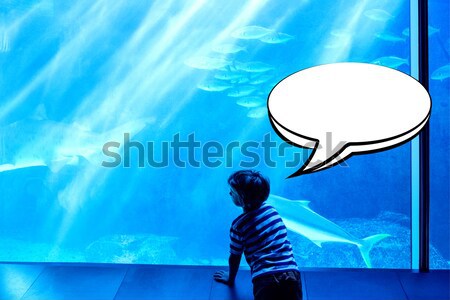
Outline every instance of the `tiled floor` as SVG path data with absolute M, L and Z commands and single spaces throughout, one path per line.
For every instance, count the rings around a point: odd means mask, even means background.
M 181 266 L 82 264 L 13 264 L 5 263 L 0 265 L 0 298 L 9 300 L 18 299 L 114 299 L 118 300 L 133 299 L 193 299 L 197 300 L 208 299 L 252 299 L 252 288 L 249 270 L 240 270 L 235 287 L 230 288 L 213 280 L 212 276 L 217 267 Z M 432 271 L 428 273 L 417 273 L 405 270 L 345 270 L 333 269 L 329 270 L 310 269 L 301 271 L 305 299 L 317 300 L 322 299 L 378 299 L 412 300 L 419 299 L 450 299 L 450 271 Z

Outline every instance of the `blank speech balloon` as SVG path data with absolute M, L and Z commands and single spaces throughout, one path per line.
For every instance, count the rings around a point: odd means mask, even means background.
M 279 136 L 290 143 L 300 147 L 313 149 L 312 153 L 303 166 L 289 177 L 320 171 L 341 163 L 355 154 L 371 153 L 391 148 L 410 140 L 417 135 L 429 119 L 431 110 L 431 99 L 425 88 L 415 79 L 399 71 L 382 66 L 364 63 L 334 63 L 309 68 L 290 75 L 278 83 L 271 92 L 268 99 L 269 116 L 272 126 Z

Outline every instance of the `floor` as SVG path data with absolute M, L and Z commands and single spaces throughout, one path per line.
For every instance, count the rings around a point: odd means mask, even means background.
M 2 263 L 0 267 L 0 299 L 43 299 L 47 300 L 58 299 L 120 299 L 193 299 L 197 300 L 208 299 L 252 299 L 250 274 L 248 270 L 239 270 L 235 288 L 230 288 L 213 280 L 211 275 L 219 268 L 207 266 L 176 266 L 97 264 L 22 264 Z M 432 271 L 428 273 L 418 273 L 407 270 L 370 270 L 340 269 L 302 269 L 302 278 L 304 299 L 358 299 L 396 299 L 433 299 L 450 299 L 450 271 Z

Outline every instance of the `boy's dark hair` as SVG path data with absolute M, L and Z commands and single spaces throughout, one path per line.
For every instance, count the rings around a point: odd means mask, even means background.
M 253 210 L 259 208 L 263 202 L 267 199 L 270 193 L 270 184 L 269 179 L 261 174 L 260 172 L 252 170 L 242 170 L 232 173 L 228 179 L 228 183 L 239 195 L 243 201 L 246 209 Z

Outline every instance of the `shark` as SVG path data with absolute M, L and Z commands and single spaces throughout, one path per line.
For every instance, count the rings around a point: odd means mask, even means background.
M 368 268 L 372 268 L 370 253 L 375 244 L 391 235 L 385 233 L 377 234 L 360 239 L 350 234 L 336 224 L 315 212 L 309 206 L 310 201 L 300 200 L 291 200 L 274 194 L 270 194 L 267 203 L 273 206 L 278 212 L 282 218 L 287 229 L 305 237 L 321 248 L 322 243 L 328 242 L 345 243 L 357 246 L 365 263 Z
M 134 135 L 140 132 L 145 126 L 153 121 L 152 119 L 138 119 L 127 122 L 109 130 L 100 133 L 92 131 L 88 127 L 75 123 L 68 123 L 60 122 L 43 118 L 28 118 L 7 125 L 0 128 L 0 172 L 3 172 L 32 167 L 48 167 L 53 173 L 57 172 L 67 165 L 77 165 L 81 157 L 94 164 L 101 165 L 101 160 L 102 148 L 105 143 L 111 141 L 119 141 L 123 139 L 124 133 L 130 133 L 130 135 Z

